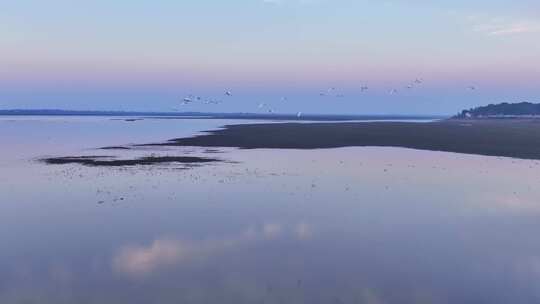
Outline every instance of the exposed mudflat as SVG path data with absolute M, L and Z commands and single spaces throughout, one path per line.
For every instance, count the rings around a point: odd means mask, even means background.
M 532 119 L 528 120 L 516 119 L 486 119 L 482 120 L 449 120 L 427 123 L 399 122 L 359 122 L 337 123 L 288 123 L 228 125 L 223 129 L 207 132 L 207 134 L 186 138 L 179 138 L 162 143 L 150 144 L 145 146 L 189 146 L 212 147 L 234 147 L 246 149 L 266 148 L 273 149 L 308 149 L 333 148 L 359 146 L 383 146 L 413 148 L 414 149 L 521 158 L 526 159 L 540 159 L 540 121 Z

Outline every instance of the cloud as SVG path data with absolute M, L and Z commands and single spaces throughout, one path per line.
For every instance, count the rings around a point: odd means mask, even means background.
M 484 18 L 476 16 L 469 16 L 468 19 L 472 24 L 474 32 L 477 32 L 486 34 L 490 36 L 499 36 L 510 35 L 523 34 L 540 33 L 540 22 L 531 20 L 509 20 L 502 18 Z
M 511 24 L 497 28 L 488 33 L 491 35 L 509 35 L 513 34 L 532 33 L 540 33 L 540 23 L 524 22 L 523 23 L 519 23 Z

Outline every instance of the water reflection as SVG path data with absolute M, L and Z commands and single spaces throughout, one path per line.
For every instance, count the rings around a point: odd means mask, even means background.
M 0 164 L 0 221 L 5 229 L 0 229 L 0 303 L 534 303 L 540 301 L 540 241 L 534 232 L 539 229 L 540 179 L 539 162 L 390 148 L 353 148 L 309 151 L 225 150 L 219 156 L 232 162 L 179 171 L 167 166 L 117 169 L 87 167 L 71 164 L 52 167 L 27 160 L 35 157 L 63 153 L 63 149 L 45 144 L 27 152 L 24 158 L 10 153 Z M 90 144 L 74 140 L 70 144 L 80 150 L 109 144 L 95 137 Z M 68 122 L 63 128 L 53 127 L 56 137 L 76 138 Z M 173 122 L 165 121 L 161 128 L 169 132 Z M 49 132 L 43 122 L 39 132 Z M 124 143 L 121 137 L 109 143 Z M 126 151 L 143 154 L 150 151 Z
M 159 238 L 155 240 L 147 246 L 135 245 L 131 245 L 123 246 L 113 258 L 112 267 L 115 272 L 138 278 L 164 270 L 190 263 L 197 260 L 209 259 L 226 251 L 241 250 L 241 247 L 247 245 L 251 242 L 270 241 L 280 237 L 283 233 L 288 232 L 299 240 L 307 240 L 312 234 L 312 229 L 308 224 L 302 223 L 295 225 L 291 231 L 285 231 L 283 225 L 276 223 L 268 223 L 257 229 L 251 226 L 239 234 L 226 237 L 194 241 L 181 240 L 170 238 Z

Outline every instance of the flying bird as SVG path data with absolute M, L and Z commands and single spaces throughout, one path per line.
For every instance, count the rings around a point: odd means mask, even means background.
M 232 95 L 231 91 L 226 91 L 225 94 L 227 96 L 232 96 Z
M 207 104 L 218 104 L 222 101 L 209 99 L 207 100 L 205 100 L 204 103 Z
M 187 97 L 183 99 L 182 102 L 183 105 L 186 105 L 193 102 L 193 99 L 189 97 Z

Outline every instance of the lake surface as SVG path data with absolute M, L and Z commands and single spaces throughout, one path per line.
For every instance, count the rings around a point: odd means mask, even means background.
M 365 147 L 311 150 L 252 150 L 220 149 L 219 153 L 196 147 L 148 147 L 125 151 L 107 151 L 95 149 L 104 146 L 158 142 L 244 121 L 147 119 L 133 122 L 105 117 L 1 117 L 0 122 L 0 242 L 0 303 L 410 303 L 540 303 L 540 162 L 536 161 L 390 148 Z M 108 155 L 125 157 L 156 155 L 190 155 L 221 158 L 224 162 L 193 166 L 174 164 L 114 168 L 74 165 L 44 165 L 38 159 L 53 156 Z

